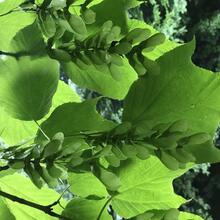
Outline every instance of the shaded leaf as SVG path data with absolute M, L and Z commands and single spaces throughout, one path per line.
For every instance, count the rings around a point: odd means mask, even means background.
M 70 219 L 77 220 L 97 220 L 99 213 L 104 205 L 107 201 L 107 199 L 97 200 L 89 200 L 78 198 L 71 200 L 67 205 L 65 209 L 62 214 L 65 216 L 69 217 Z M 112 219 L 110 215 L 108 213 L 107 208 L 106 208 L 103 213 L 100 219 L 101 220 L 110 220 Z
M 94 65 L 89 65 L 88 68 L 82 70 L 76 65 L 72 62 L 67 63 L 63 63 L 63 67 L 65 71 L 72 81 L 78 85 L 82 87 L 88 88 L 96 91 L 103 95 L 113 98 L 118 99 L 123 99 L 126 95 L 129 89 L 133 82 L 137 79 L 137 75 L 135 71 L 128 63 L 126 59 L 124 59 L 124 66 L 117 67 L 116 71 L 113 75 L 117 75 L 117 79 L 113 77 L 107 65 L 100 65 L 102 68 L 102 70 L 98 70 Z
M 0 103 L 5 109 L 9 114 L 15 118 L 23 120 L 38 120 L 48 113 L 52 103 L 52 98 L 57 88 L 58 81 L 59 77 L 59 68 L 58 63 L 52 60 L 45 57 L 33 60 L 28 57 L 21 57 L 18 61 L 13 58 L 9 58 L 4 61 L 0 61 Z
M 96 13 L 96 21 L 94 25 L 96 27 L 100 27 L 105 21 L 110 20 L 114 23 L 113 24 L 118 26 L 122 28 L 122 32 L 125 33 L 127 32 L 127 19 L 128 21 L 127 13 L 124 0 L 116 0 L 118 1 L 112 0 L 105 0 L 100 3 L 90 8 Z
M 13 52 L 17 52 L 30 55 L 41 55 L 46 54 L 46 49 L 45 51 L 46 46 L 43 39 L 42 35 L 36 22 L 34 22 L 34 23 L 20 30 L 13 38 L 11 42 L 11 47 Z

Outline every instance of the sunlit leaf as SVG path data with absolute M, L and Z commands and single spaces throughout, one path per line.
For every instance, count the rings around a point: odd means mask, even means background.
M 171 208 L 177 208 L 186 201 L 182 197 L 175 194 L 173 190 L 172 181 L 179 176 L 183 174 L 186 170 L 171 171 L 164 166 L 157 158 L 152 156 L 152 157 L 144 161 L 142 160 L 138 160 L 122 165 L 118 170 L 118 175 L 121 181 L 121 186 L 118 191 L 118 195 L 114 196 L 112 202 L 113 209 L 121 216 L 125 218 L 130 218 L 150 210 L 155 209 L 162 209 L 167 210 Z
M 49 118 L 41 124 L 41 127 L 50 138 L 56 133 L 62 131 L 66 137 L 70 137 L 75 134 L 79 134 L 81 132 L 96 132 L 107 131 L 113 128 L 116 125 L 112 122 L 104 119 L 97 113 L 95 109 L 96 107 L 97 99 L 91 99 L 93 100 L 88 100 L 81 103 L 67 103 L 62 105 L 58 107 L 54 110 Z M 40 132 L 38 138 L 42 138 Z M 65 120 L 63 119 L 65 115 Z
M 3 191 L 21 198 L 43 205 L 47 205 L 51 204 L 56 201 L 59 197 L 60 195 L 53 190 L 45 187 L 46 188 L 39 189 L 34 186 L 29 179 L 25 177 L 18 174 L 14 174 L 12 175 L 8 175 L 0 179 L 0 189 Z M 17 218 L 14 219 L 21 220 L 19 219 L 26 220 L 40 220 L 38 219 L 47 220 L 52 220 L 55 218 L 48 215 L 45 215 L 45 213 L 34 208 L 27 206 L 24 205 L 17 202 L 14 202 L 8 199 L 3 199 L 4 204 L 7 206 L 8 210 L 4 210 L 5 214 L 9 214 L 9 212 Z M 62 209 L 57 205 L 53 208 L 55 212 L 60 213 Z M 15 185 L 15 181 L 16 179 L 16 183 Z M 10 218 L 12 218 L 10 214 Z M 4 208 L 6 208 L 5 205 Z
M 8 0 L 1 0 L 0 3 L 0 15 L 6 14 L 7 13 L 14 9 L 15 9 L 21 4 L 26 1 L 24 0 L 12 0 L 14 1 Z
M 10 43 L 12 39 L 16 34 L 18 31 L 27 26 L 33 23 L 36 18 L 36 14 L 34 13 L 26 13 L 22 11 L 17 11 L 19 12 L 14 12 L 9 14 L 5 16 L 1 16 L 0 19 L 0 50 L 3 51 L 9 51 L 10 47 Z M 11 2 L 15 1 L 13 0 L 13 1 L 9 0 Z
M 123 120 L 132 122 L 133 125 L 140 130 L 146 133 L 154 126 L 161 123 L 168 123 L 183 119 L 188 121 L 191 133 L 201 132 L 206 132 L 213 136 L 218 126 L 220 119 L 220 97 L 219 95 L 220 89 L 219 85 L 220 81 L 219 75 L 213 73 L 207 70 L 195 66 L 191 61 L 191 57 L 194 50 L 194 42 L 190 42 L 167 53 L 160 57 L 157 61 L 160 66 L 161 72 L 158 76 L 152 75 L 148 75 L 139 79 L 132 87 L 125 101 L 125 108 L 123 118 Z M 220 161 L 220 151 L 209 144 L 205 147 L 198 146 L 198 151 L 193 146 L 188 149 L 193 152 L 199 163 L 204 162 L 216 162 Z M 203 158 L 198 154 L 204 154 Z

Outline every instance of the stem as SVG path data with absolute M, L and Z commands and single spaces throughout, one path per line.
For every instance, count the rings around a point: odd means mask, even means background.
M 106 202 L 100 211 L 100 212 L 96 220 L 100 220 L 102 215 L 102 214 L 109 203 L 111 201 L 112 197 L 110 197 Z
M 34 122 L 35 122 L 39 129 L 46 139 L 50 141 L 50 139 L 42 129 L 39 124 L 35 119 Z
M 57 218 L 66 220 L 70 220 L 70 219 L 64 216 L 58 214 L 54 212 L 53 213 L 53 209 L 51 205 L 45 206 L 29 201 L 16 196 L 10 194 L 2 191 L 0 189 L 0 196 L 2 196 L 12 201 L 17 202 L 24 205 L 37 209 L 49 215 Z

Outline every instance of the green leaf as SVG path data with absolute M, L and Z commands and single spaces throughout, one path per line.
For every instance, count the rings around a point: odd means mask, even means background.
M 67 217 L 68 217 L 73 220 L 97 220 L 97 218 L 102 208 L 107 201 L 107 199 L 95 200 L 89 200 L 78 198 L 71 200 L 67 205 L 65 209 L 62 214 Z M 110 220 L 112 219 L 110 215 L 108 214 L 107 207 L 102 214 L 100 220 Z
M 138 6 L 141 2 L 137 0 L 116 0 L 118 1 L 112 0 L 104 0 L 100 2 L 100 0 L 98 1 L 96 0 L 91 2 L 89 6 L 92 6 L 93 2 L 97 4 L 90 8 L 96 13 L 96 21 L 94 25 L 97 28 L 101 26 L 105 21 L 110 20 L 112 21 L 114 25 L 121 27 L 122 33 L 127 33 L 128 29 L 128 21 L 129 23 L 127 10 L 130 8 Z M 98 2 L 99 4 L 96 3 Z
M 6 111 L 1 107 L 0 110 L 0 137 L 9 145 L 15 145 L 34 136 L 36 133 L 38 128 L 34 122 L 32 121 L 22 121 L 18 119 L 13 118 L 9 115 L 8 115 Z
M 8 0 L 4 0 L 0 2 L 0 15 L 6 14 L 6 13 L 11 11 L 12 10 L 16 8 L 21 4 L 26 1 L 24 0 L 12 0 L 14 1 Z
M 43 0 L 35 0 L 35 4 L 39 6 L 40 5 L 45 1 Z
M 91 1 L 88 5 L 88 7 L 91 7 L 95 5 L 99 4 L 104 0 L 95 0 Z
M 179 176 L 183 174 L 186 170 L 171 171 L 164 166 L 159 160 L 158 158 L 152 156 L 152 157 L 144 161 L 140 160 L 133 161 L 126 164 L 122 165 L 117 174 L 121 181 L 121 186 L 118 191 L 119 194 L 113 197 L 112 204 L 114 210 L 121 216 L 125 218 L 130 218 L 150 210 L 155 209 L 162 209 L 167 210 L 171 208 L 177 208 L 186 201 L 183 198 L 175 194 L 173 190 L 172 181 Z
M 69 102 L 81 102 L 81 98 L 80 97 L 70 86 L 63 82 L 64 81 L 59 80 L 59 82 L 57 90 L 53 98 L 52 107 L 50 110 L 50 112 L 51 114 L 53 110 L 60 105 Z
M 37 125 L 32 121 L 23 121 L 13 118 L 6 113 L 3 108 L 0 108 L 0 137 L 9 145 L 15 145 L 25 140 L 35 136 L 38 129 Z M 68 85 L 61 81 L 59 81 L 58 87 L 52 101 L 52 106 L 49 113 L 41 120 L 44 120 L 49 117 L 50 113 L 58 106 L 64 103 L 71 102 L 80 102 L 80 98 Z
M 5 177 L 3 176 L 11 175 L 16 172 L 15 170 L 11 169 L 6 169 L 8 170 L 4 170 L 0 172 L 0 178 Z M 1 167 L 3 165 L 1 162 Z M 4 165 L 5 165 L 5 164 L 4 163 Z
M 120 178 L 112 172 L 109 171 L 109 170 L 99 167 L 99 169 L 97 173 L 98 174 L 96 174 L 99 179 L 105 186 L 108 190 L 113 191 L 117 191 L 121 185 Z
M 100 132 L 107 131 L 113 128 L 116 125 L 112 122 L 104 119 L 95 111 L 97 99 L 91 99 L 93 100 L 88 100 L 81 103 L 67 103 L 60 106 L 56 108 L 49 118 L 41 124 L 41 127 L 46 134 L 51 137 L 56 133 L 61 131 L 64 133 L 65 137 L 73 135 L 80 132 Z M 40 132 L 38 138 L 42 138 Z
M 48 112 L 51 106 L 52 102 L 52 98 L 57 88 L 58 81 L 59 77 L 59 67 L 57 62 L 47 58 L 32 59 L 28 57 L 21 57 L 18 61 L 13 58 L 9 58 L 3 61 L 2 59 L 0 62 L 0 103 L 11 116 L 18 119 L 25 120 L 38 120 L 45 116 Z M 48 66 L 50 68 L 44 68 Z
M 42 35 L 36 22 L 34 22 L 34 23 L 20 30 L 14 37 L 11 42 L 11 47 L 12 47 L 11 51 L 16 52 L 23 53 L 31 55 L 41 55 L 46 54 L 46 49 L 45 51 L 46 46 L 44 43 L 44 41 Z
M 191 213 L 184 212 L 180 212 L 179 220 L 202 220 L 204 219 L 199 216 Z
M 162 123 L 171 123 L 175 121 L 184 119 L 189 123 L 190 133 L 208 132 L 213 137 L 220 119 L 220 86 L 219 88 L 220 79 L 217 75 L 207 70 L 197 67 L 191 62 L 191 58 L 194 48 L 194 42 L 190 42 L 190 43 L 180 46 L 160 57 L 156 62 L 160 65 L 161 73 L 159 76 L 147 75 L 139 79 L 132 87 L 125 101 L 125 107 L 123 117 L 123 121 L 129 121 L 139 130 L 146 133 L 153 127 Z M 220 161 L 220 151 L 209 144 L 205 147 L 204 144 L 202 154 L 207 155 L 202 158 L 197 156 L 197 152 L 200 153 L 199 150 L 189 150 L 194 152 L 194 156 L 197 158 L 197 162 L 216 162 Z M 189 149 L 194 147 L 193 145 Z
M 179 176 L 183 174 L 186 170 L 171 171 L 162 164 L 158 158 L 152 156 L 152 157 L 145 161 L 141 160 L 130 161 L 125 161 L 120 168 L 117 168 L 116 173 L 119 177 L 121 182 L 121 186 L 118 191 L 117 194 L 112 196 L 112 205 L 115 211 L 121 216 L 127 219 L 138 215 L 153 209 L 161 209 L 168 210 L 174 208 L 178 208 L 185 200 L 173 192 L 172 181 Z M 71 186 L 71 191 L 75 194 L 81 197 L 96 196 L 101 197 L 103 196 L 107 197 L 107 194 L 104 185 L 90 173 L 84 174 L 70 174 L 69 182 Z
M 0 50 L 3 51 L 9 51 L 12 38 L 15 36 L 18 31 L 27 26 L 33 23 L 36 17 L 36 14 L 34 13 L 26 13 L 22 11 L 18 11 L 20 12 L 14 12 L 7 15 L 3 16 L 0 17 Z M 12 2 L 15 0 L 11 1 Z
M 121 27 L 123 33 L 126 33 L 127 31 L 127 23 L 128 17 L 127 17 L 125 1 L 123 0 L 116 0 L 118 1 L 112 0 L 105 0 L 98 4 L 90 8 L 96 13 L 96 21 L 94 25 L 97 28 L 101 26 L 105 21 L 110 20 L 114 23 L 113 24 L 118 26 Z
M 89 65 L 88 68 L 81 70 L 77 65 L 72 62 L 67 63 L 63 63 L 63 67 L 65 71 L 72 81 L 81 87 L 85 87 L 96 91 L 105 96 L 117 99 L 123 99 L 126 95 L 129 89 L 133 82 L 137 79 L 137 75 L 126 59 L 122 59 L 124 60 L 124 65 L 117 68 L 117 80 L 114 79 L 107 65 L 99 65 L 103 68 L 99 71 L 94 65 Z
M 135 0 L 124 0 L 124 4 L 127 9 L 133 8 L 139 6 L 141 3 L 141 1 Z
M 156 60 L 157 59 L 164 54 L 170 51 L 179 46 L 181 45 L 177 43 L 166 39 L 164 43 L 158 46 L 153 50 L 149 52 L 144 52 L 143 50 L 143 54 L 147 57 L 152 60 Z M 128 22 L 129 31 L 130 31 L 137 28 L 147 29 L 150 30 L 151 34 L 151 36 L 159 32 L 157 31 L 151 26 L 142 21 L 135 19 L 130 19 Z
M 53 190 L 45 187 L 40 190 L 33 185 L 29 179 L 21 175 L 17 174 L 12 174 L 14 175 L 9 175 L 5 176 L 0 179 L 0 189 L 3 191 L 21 198 L 43 205 L 47 205 L 51 204 L 56 201 L 57 201 L 60 195 Z M 16 219 L 21 220 L 19 219 L 26 220 L 40 220 L 38 219 L 47 220 L 54 220 L 54 218 L 38 210 L 10 200 L 6 199 L 3 200 L 9 211 L 14 215 Z M 55 213 L 60 213 L 62 209 L 57 204 L 54 208 Z M 15 181 L 16 179 L 16 183 L 15 185 Z
M 132 220 L 181 220 L 179 219 L 180 213 L 178 209 L 174 209 L 172 208 L 168 210 L 152 210 L 145 213 L 139 215 L 131 219 Z
M 68 182 L 71 187 L 70 188 L 74 195 L 80 196 L 81 197 L 86 198 L 87 196 L 94 195 L 101 197 L 106 197 L 108 194 L 105 187 L 104 186 L 92 173 L 69 173 L 69 175 Z
M 66 5 L 66 0 L 52 0 L 49 6 L 50 8 L 61 9 L 65 7 Z
M 9 210 L 7 206 L 4 201 L 5 200 L 0 198 L 0 219 L 15 220 L 15 218 Z

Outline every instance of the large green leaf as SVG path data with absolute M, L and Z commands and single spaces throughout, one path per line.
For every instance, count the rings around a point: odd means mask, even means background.
M 62 131 L 66 137 L 70 137 L 75 134 L 79 134 L 79 132 L 96 132 L 107 131 L 113 128 L 116 125 L 112 122 L 104 119 L 97 113 L 95 109 L 96 107 L 97 99 L 91 99 L 93 100 L 88 100 L 81 103 L 70 103 L 64 104 L 55 109 L 49 118 L 41 124 L 41 127 L 48 136 L 51 137 L 56 133 Z M 42 138 L 40 132 L 38 138 Z
M 118 175 L 121 181 L 121 186 L 118 191 L 118 194 L 113 197 L 112 204 L 114 210 L 121 216 L 125 218 L 130 218 L 150 210 L 154 209 L 159 210 L 159 209 L 166 210 L 173 208 L 177 208 L 186 201 L 183 198 L 175 194 L 173 190 L 172 181 L 179 176 L 183 174 L 187 170 L 172 171 L 168 169 L 162 164 L 158 158 L 152 156 L 152 157 L 146 160 L 138 160 L 122 165 L 119 169 Z
M 39 28 L 39 27 L 36 22 L 35 22 L 30 25 L 29 25 L 17 32 L 17 33 L 14 37 L 11 42 L 11 51 L 21 53 L 32 55 L 41 55 L 46 54 L 46 49 L 45 51 L 46 46 L 44 42 L 44 40 Z
M 9 175 L 5 176 L 0 179 L 0 189 L 3 191 L 21 198 L 43 205 L 48 205 L 54 203 L 58 199 L 60 195 L 51 189 L 46 188 L 39 189 L 34 186 L 29 179 L 25 177 L 18 174 Z M 4 210 L 5 213 L 9 215 L 9 211 L 17 220 L 54 220 L 54 218 L 50 216 L 45 214 L 45 213 L 31 207 L 6 199 L 1 196 L 2 201 L 6 205 L 8 209 Z M 57 205 L 53 208 L 55 212 L 60 213 L 62 209 Z M 0 202 L 0 209 L 2 206 Z M 13 219 L 11 215 L 9 217 Z
M 16 34 L 17 32 L 26 26 L 32 24 L 34 21 L 36 17 L 36 14 L 34 13 L 26 13 L 22 11 L 18 11 L 20 12 L 14 12 L 7 15 L 3 16 L 0 17 L 0 50 L 3 51 L 9 51 L 10 47 L 10 43 L 12 39 Z M 12 2 L 15 0 L 11 1 Z
M 191 58 L 194 48 L 194 42 L 192 42 L 187 44 L 180 46 L 160 57 L 157 61 L 160 66 L 161 74 L 157 76 L 147 75 L 139 79 L 132 87 L 125 101 L 125 107 L 123 117 L 123 121 L 130 121 L 136 127 L 146 133 L 150 129 L 156 125 L 162 123 L 169 123 L 181 119 L 187 120 L 191 129 L 191 133 L 202 132 L 208 132 L 213 136 L 220 120 L 220 85 L 220 79 L 218 75 L 196 66 L 191 62 Z M 207 156 L 202 158 L 197 155 L 202 146 L 197 146 L 199 150 L 190 150 L 194 152 L 198 162 L 215 162 L 220 161 L 220 151 L 212 146 L 207 144 L 207 147 L 203 146 L 202 154 Z
M 126 95 L 129 89 L 133 82 L 137 79 L 137 75 L 126 59 L 124 59 L 124 65 L 120 67 L 117 67 L 118 70 L 117 75 L 118 73 L 117 79 L 114 79 L 111 74 L 107 65 L 102 65 L 102 70 L 98 70 L 95 66 L 91 65 L 86 69 L 82 70 L 72 62 L 66 63 L 63 64 L 64 69 L 67 74 L 73 82 L 82 87 L 85 87 L 96 91 L 105 96 L 106 96 L 117 99 L 123 99 Z
M 97 218 L 102 208 L 107 201 L 107 199 L 95 200 L 90 200 L 78 198 L 76 198 L 69 202 L 66 207 L 62 214 L 67 217 L 68 217 L 73 220 L 97 220 Z M 107 209 L 105 209 L 102 214 L 100 220 L 111 220 L 112 218 L 108 213 Z
M 0 104 L 9 114 L 15 118 L 23 120 L 38 120 L 47 114 L 51 106 L 52 102 L 52 98 L 57 88 L 58 81 L 59 77 L 59 67 L 57 62 L 46 57 L 37 59 L 32 59 L 29 57 L 22 57 L 18 60 L 12 58 L 8 58 L 5 60 L 0 60 Z
M 70 186 L 70 188 L 74 195 L 80 196 L 81 197 L 86 198 L 87 196 L 94 195 L 101 197 L 106 197 L 108 194 L 104 185 L 91 173 L 70 173 L 69 175 L 68 182 Z
M 25 0 L 12 0 L 14 1 L 10 0 L 2 0 L 4 1 L 0 1 L 0 15 L 6 14 L 8 12 L 18 7 L 21 3 L 25 2 Z
M 5 142 L 9 145 L 14 145 L 19 143 L 26 139 L 28 139 L 36 135 L 36 133 L 38 129 L 37 125 L 32 121 L 22 121 L 18 119 L 13 118 L 6 113 L 3 108 L 0 108 L 0 137 L 4 139 Z M 52 106 L 49 113 L 41 120 L 48 118 L 50 114 L 55 108 L 64 103 L 71 102 L 80 102 L 80 98 L 68 85 L 61 81 L 59 81 L 58 87 L 52 101 Z

